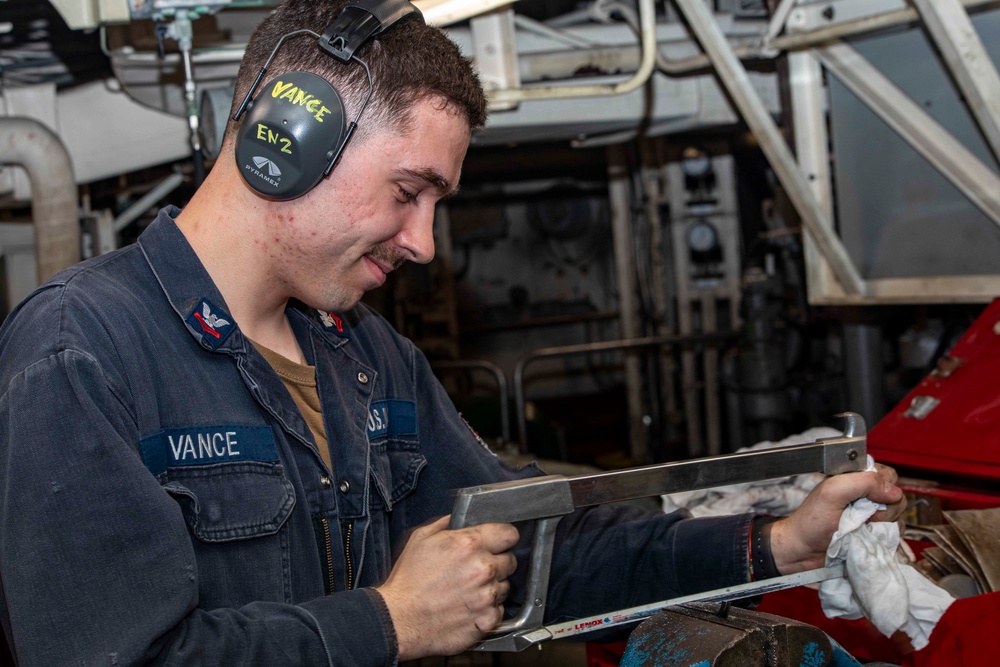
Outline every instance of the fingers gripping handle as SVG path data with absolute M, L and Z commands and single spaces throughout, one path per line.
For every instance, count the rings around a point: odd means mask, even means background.
M 561 476 L 546 476 L 537 478 L 465 488 L 459 490 L 454 504 L 449 527 L 454 529 L 494 522 L 508 523 L 536 520 L 535 533 L 533 539 L 524 603 L 518 615 L 513 619 L 502 624 L 495 632 L 506 633 L 528 627 L 535 627 L 542 624 L 545 610 L 549 576 L 554 549 L 556 529 L 561 517 L 574 511 L 574 503 L 568 479 Z

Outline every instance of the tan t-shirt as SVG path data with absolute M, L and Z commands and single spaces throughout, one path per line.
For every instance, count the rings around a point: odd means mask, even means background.
M 331 460 L 316 380 L 315 367 L 296 363 L 271 350 L 251 341 L 255 347 L 275 371 L 282 380 L 301 413 L 314 437 L 320 454 L 329 469 L 332 470 Z

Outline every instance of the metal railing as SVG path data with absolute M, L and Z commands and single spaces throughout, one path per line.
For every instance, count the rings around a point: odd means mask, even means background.
M 739 332 L 719 332 L 710 334 L 674 335 L 615 340 L 602 342 L 540 348 L 529 352 L 518 360 L 514 373 L 514 382 L 515 404 L 518 429 L 518 441 L 522 452 L 527 452 L 527 424 L 525 404 L 524 379 L 525 369 L 531 364 L 540 359 L 613 351 L 621 351 L 666 346 L 675 347 L 680 345 L 723 341 L 738 337 Z
M 509 395 L 507 380 L 502 370 L 491 362 L 483 360 L 459 360 L 457 361 L 436 361 L 431 363 L 432 369 L 436 371 L 441 370 L 445 371 L 468 370 L 483 370 L 492 375 L 496 381 L 500 398 L 500 408 L 501 434 L 504 442 L 510 442 Z

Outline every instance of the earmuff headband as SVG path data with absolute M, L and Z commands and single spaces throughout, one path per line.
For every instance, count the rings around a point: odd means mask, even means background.
M 337 18 L 327 29 L 319 41 L 319 46 L 326 52 L 344 62 L 350 61 L 355 51 L 369 39 L 382 33 L 403 18 L 414 14 L 422 20 L 422 14 L 409 0 L 355 0 L 346 7 Z

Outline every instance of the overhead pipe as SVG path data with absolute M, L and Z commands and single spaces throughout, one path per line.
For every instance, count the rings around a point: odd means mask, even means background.
M 794 0 L 783 0 L 783 4 L 778 7 L 764 34 L 754 39 L 754 43 L 745 45 L 733 45 L 733 52 L 741 61 L 761 61 L 772 60 L 781 52 L 806 49 L 836 41 L 848 37 L 857 36 L 919 21 L 919 16 L 915 9 L 908 8 L 865 17 L 826 27 L 780 35 L 795 4 Z M 704 73 L 712 70 L 712 62 L 706 54 L 699 54 L 675 59 L 667 58 L 656 48 L 655 55 L 656 69 L 667 76 L 680 77 Z M 639 20 L 634 9 L 621 3 L 609 3 L 608 7 L 619 11 L 633 29 L 639 32 Z M 960 0 L 960 4 L 972 13 L 994 8 L 999 4 L 997 0 Z M 546 59 L 558 58 L 559 54 L 528 54 L 521 57 L 527 60 L 544 63 L 536 68 L 544 67 Z M 586 9 L 564 16 L 572 21 L 592 18 L 592 9 Z M 570 23 L 557 20 L 547 20 L 546 25 L 557 28 L 566 27 Z M 618 46 L 594 46 L 590 51 L 621 50 Z
M 515 14 L 514 19 L 516 25 L 526 30 L 576 48 L 591 48 L 600 45 L 597 43 L 577 36 L 570 33 L 558 30 L 547 25 L 541 22 L 523 15 L 519 15 Z
M 420 11 L 428 25 L 444 26 L 481 15 L 513 4 L 515 0 L 417 0 L 413 3 Z
M 640 69 L 629 80 L 613 85 L 567 85 L 497 90 L 490 94 L 497 102 L 620 94 L 628 92 L 642 85 L 655 69 L 669 76 L 678 77 L 704 73 L 712 69 L 712 62 L 704 53 L 676 59 L 667 58 L 657 49 L 654 12 L 646 8 L 653 0 L 639 0 L 642 48 Z M 741 61 L 761 61 L 773 59 L 780 52 L 805 49 L 918 21 L 920 15 L 911 7 L 882 13 L 812 30 L 779 33 L 786 25 L 788 11 L 780 8 L 766 30 L 752 45 L 733 46 L 733 52 Z M 156 66 L 179 63 L 181 59 L 178 54 L 168 54 L 164 57 L 155 52 L 112 51 L 106 47 L 105 27 L 101 25 L 102 49 L 110 59 L 119 81 L 122 63 Z M 192 53 L 192 64 L 240 63 L 244 55 L 244 46 L 199 49 Z M 462 17 L 479 15 L 489 9 L 511 4 L 514 0 L 480 0 L 479 4 L 462 7 Z M 997 7 L 999 0 L 959 0 L 968 12 L 977 12 Z M 559 28 L 569 24 L 559 20 L 567 17 L 572 22 L 591 17 L 591 9 L 586 9 L 545 22 L 548 27 Z M 433 21 L 424 10 L 427 23 L 444 27 L 459 20 L 457 14 L 443 13 Z M 527 54 L 518 56 L 523 59 L 544 61 L 554 57 L 550 54 Z M 426 6 L 444 7 L 447 3 L 440 0 L 426 0 Z M 590 50 L 623 49 L 619 46 L 608 47 L 596 46 Z M 575 39 L 568 33 L 560 33 L 564 39 Z M 650 27 L 646 31 L 646 18 Z
M 38 282 L 42 283 L 56 273 L 80 261 L 81 257 L 81 238 L 77 207 L 77 188 L 69 154 L 59 137 L 36 119 L 18 117 L 0 118 L 0 163 L 19 165 L 27 171 L 32 190 L 32 215 L 35 231 L 35 247 Z
M 790 51 L 813 47 L 851 37 L 908 24 L 918 22 L 920 17 L 916 9 L 908 7 L 903 9 L 885 12 L 811 30 L 799 30 L 786 22 L 786 34 L 775 37 L 763 46 L 767 49 L 778 51 Z M 969 11 L 975 12 L 996 8 L 998 0 L 961 0 L 961 4 Z
M 642 53 L 639 69 L 627 80 L 614 84 L 593 84 L 544 86 L 525 88 L 495 90 L 489 93 L 490 102 L 497 104 L 535 100 L 616 95 L 630 92 L 642 86 L 650 77 L 655 69 L 657 56 L 656 25 L 654 0 L 638 0 L 639 11 L 640 37 Z

